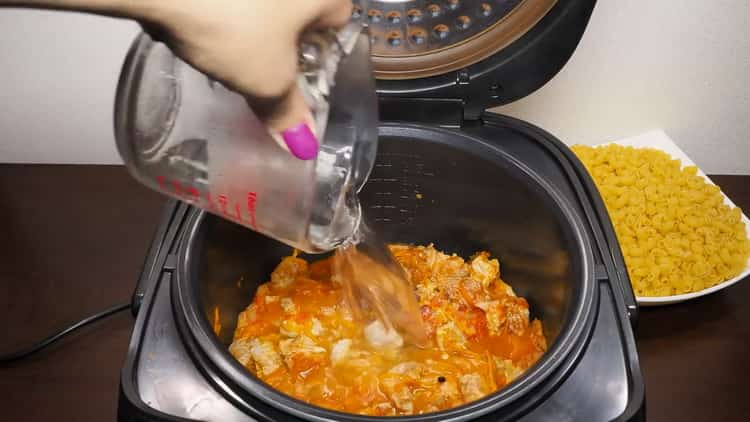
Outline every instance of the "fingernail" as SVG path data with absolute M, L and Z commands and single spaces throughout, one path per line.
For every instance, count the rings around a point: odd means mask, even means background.
M 284 141 L 292 154 L 299 159 L 304 160 L 309 160 L 316 157 L 318 150 L 318 141 L 308 125 L 303 123 L 285 130 L 281 134 Z

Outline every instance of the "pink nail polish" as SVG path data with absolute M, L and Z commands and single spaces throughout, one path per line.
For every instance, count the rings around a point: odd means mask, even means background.
M 304 160 L 310 160 L 316 157 L 319 146 L 318 141 L 313 133 L 307 124 L 303 123 L 285 130 L 281 134 L 287 146 L 292 154 L 299 159 Z

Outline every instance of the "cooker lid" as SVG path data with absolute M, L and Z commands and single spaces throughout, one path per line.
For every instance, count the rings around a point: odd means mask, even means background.
M 579 41 L 596 0 L 354 0 L 352 19 L 360 21 L 367 26 L 371 36 L 373 66 L 380 94 L 385 97 L 458 99 L 471 110 L 480 110 L 514 101 L 538 89 L 560 70 L 572 53 Z
M 536 24 L 555 4 L 557 0 L 509 0 L 501 1 L 449 0 L 438 2 L 419 0 L 355 0 L 353 17 L 363 20 L 370 30 L 375 74 L 379 79 L 410 79 L 433 76 L 457 70 L 487 58 L 520 37 Z

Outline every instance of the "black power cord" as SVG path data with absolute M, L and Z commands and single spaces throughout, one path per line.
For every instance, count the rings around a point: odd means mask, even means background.
M 49 336 L 25 349 L 0 356 L 0 364 L 12 362 L 23 359 L 38 352 L 76 330 L 93 323 L 131 308 L 131 302 L 114 306 L 81 320 L 71 325 L 56 333 Z

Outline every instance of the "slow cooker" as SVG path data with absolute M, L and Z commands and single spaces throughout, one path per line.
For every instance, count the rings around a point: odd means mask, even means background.
M 594 7 L 595 0 L 502 0 L 388 1 L 355 1 L 352 18 L 362 20 L 369 26 L 381 113 L 377 162 L 360 196 L 367 222 L 387 241 L 417 244 L 434 244 L 441 250 L 466 256 L 485 249 L 501 259 L 503 279 L 529 301 L 532 316 L 542 320 L 550 349 L 533 367 L 505 388 L 474 403 L 435 413 L 394 418 L 405 421 L 523 420 L 598 421 L 644 419 L 644 390 L 632 329 L 638 310 L 617 240 L 599 194 L 582 165 L 561 141 L 530 123 L 485 111 L 532 93 L 558 72 L 574 51 Z M 250 302 L 258 285 L 266 281 L 275 264 L 291 250 L 286 246 L 181 202 L 169 201 L 155 235 L 132 300 L 136 322 L 121 378 L 118 421 L 365 421 L 387 419 L 341 413 L 309 405 L 274 391 L 242 367 L 228 352 L 238 313 Z M 218 309 L 222 330 L 216 336 L 210 320 Z

